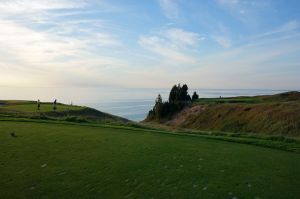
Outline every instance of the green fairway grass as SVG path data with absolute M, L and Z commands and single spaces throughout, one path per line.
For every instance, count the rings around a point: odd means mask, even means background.
M 262 98 L 260 97 L 235 97 L 233 98 L 201 98 L 194 102 L 194 104 L 212 104 L 229 103 L 237 103 L 248 104 L 252 104 L 263 103 L 264 102 Z
M 195 101 L 194 100 L 194 104 L 201 104 L 199 105 L 206 104 L 268 104 L 272 103 L 289 102 L 295 102 L 300 103 L 300 93 L 298 92 L 293 91 L 291 92 L 287 92 L 274 95 L 250 96 L 252 97 L 246 96 L 232 97 L 228 97 L 222 98 L 224 97 L 216 98 L 201 98 Z
M 10 110 L 12 110 L 24 112 L 46 112 L 53 111 L 53 103 L 41 103 L 40 110 L 38 110 L 37 105 L 37 103 L 32 101 L 5 101 L 8 103 L 6 103 L 1 107 Z M 77 110 L 83 109 L 83 107 L 79 106 L 69 105 L 61 104 L 57 104 L 56 107 L 57 108 L 56 111 L 60 111 Z
M 182 136 L 173 134 L 157 133 L 141 129 L 137 130 L 122 128 L 107 128 L 99 126 L 77 125 L 7 121 L 0 121 L 0 198 L 292 198 L 300 198 L 300 155 L 295 153 L 243 144 L 222 141 L 192 136 Z M 13 131 L 17 137 L 11 137 Z
M 53 103 L 47 102 L 42 102 L 40 105 L 40 109 L 38 111 L 37 102 L 33 101 L 11 100 L 0 100 L 0 118 L 6 117 L 13 118 L 25 118 L 36 119 L 51 120 L 64 121 L 75 122 L 84 123 L 82 122 L 103 123 L 129 123 L 130 121 L 124 118 L 123 118 L 99 111 L 98 110 L 83 106 L 70 105 L 58 103 L 55 110 L 53 108 Z

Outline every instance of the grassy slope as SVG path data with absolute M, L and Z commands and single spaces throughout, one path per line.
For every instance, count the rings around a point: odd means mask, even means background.
M 43 123 L 0 121 L 0 128 L 0 198 L 156 198 L 292 198 L 299 198 L 300 194 L 300 158 L 299 154 L 247 145 L 207 139 L 199 137 L 155 133 L 145 130 L 134 131 L 129 129 L 96 127 L 74 125 Z M 18 137 L 14 138 L 9 135 L 13 130 Z
M 244 133 L 254 133 L 271 134 L 293 136 L 300 136 L 300 92 L 291 92 L 270 96 L 243 97 L 229 98 L 214 98 L 200 99 L 194 103 L 192 107 L 186 109 L 176 115 L 173 120 L 168 122 L 169 125 L 179 127 L 192 129 L 220 131 Z
M 88 121 L 97 122 L 108 122 L 125 123 L 130 121 L 126 119 L 109 114 L 101 112 L 91 108 L 79 106 L 69 105 L 57 103 L 57 107 L 56 111 L 53 111 L 53 103 L 41 103 L 40 110 L 37 110 L 37 106 L 36 102 L 32 101 L 15 101 L 9 100 L 11 101 L 0 101 L 0 116 L 13 117 L 20 117 L 41 119 L 60 120 L 65 120 L 75 122 L 90 122 Z

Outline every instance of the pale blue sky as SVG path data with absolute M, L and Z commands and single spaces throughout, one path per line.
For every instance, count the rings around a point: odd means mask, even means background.
M 0 87 L 70 87 L 79 86 L 84 87 L 95 86 L 99 87 L 110 86 L 160 88 L 169 87 L 178 82 L 184 82 L 195 88 L 250 88 L 273 89 L 300 89 L 300 1 L 296 0 L 0 0 Z

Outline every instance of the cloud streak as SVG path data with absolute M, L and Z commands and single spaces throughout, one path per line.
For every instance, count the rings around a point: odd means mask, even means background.
M 163 13 L 168 19 L 173 20 L 178 20 L 180 15 L 179 7 L 178 6 L 176 2 L 176 0 L 158 0 L 158 1 Z
M 152 87 L 166 87 L 180 81 L 188 83 L 193 87 L 224 88 L 242 87 L 249 88 L 257 87 L 261 88 L 290 87 L 300 82 L 294 77 L 300 74 L 299 66 L 300 58 L 300 29 L 299 18 L 296 14 L 275 19 L 269 23 L 275 16 L 271 14 L 269 19 L 264 19 L 261 14 L 269 14 L 274 5 L 272 1 L 244 0 L 187 1 L 173 0 L 141 1 L 137 3 L 101 0 L 1 0 L 0 5 L 0 85 L 16 85 L 29 86 L 36 85 L 51 86 L 70 85 L 83 86 L 108 85 L 135 86 Z M 285 83 L 276 83 L 275 78 L 285 80 Z
M 86 5 L 85 1 L 81 0 L 38 0 L 40 1 L 32 0 L 2 0 L 0 3 L 0 10 L 1 12 L 15 14 L 20 13 L 22 14 L 27 13 L 38 12 L 48 10 L 68 9 L 77 8 L 81 8 L 85 6 L 87 6 Z
M 156 35 L 146 36 L 141 36 L 137 42 L 144 48 L 160 56 L 164 59 L 163 63 L 168 63 L 168 65 L 177 65 L 194 64 L 198 61 L 189 53 L 191 53 L 191 49 L 196 48 L 200 41 L 204 39 L 204 37 L 202 37 L 198 34 L 193 32 L 185 31 L 181 29 L 171 28 L 158 33 Z
M 83 19 L 76 19 L 61 20 L 59 15 L 70 14 L 75 16 L 84 12 L 86 7 L 88 7 L 87 1 L 79 0 L 75 1 L 63 0 L 44 0 L 38 1 L 20 0 L 0 1 L 0 23 L 1 27 L 0 32 L 0 68 L 5 77 L 1 76 L 0 85 L 5 85 L 9 84 L 16 85 L 30 85 L 39 83 L 46 84 L 59 84 L 60 79 L 67 79 L 72 82 L 95 81 L 101 72 L 106 71 L 111 67 L 122 67 L 125 62 L 116 57 L 105 52 L 106 50 L 123 49 L 123 44 L 116 34 L 107 33 L 105 30 L 98 30 L 109 23 L 95 18 Z M 32 23 L 33 21 L 38 23 Z

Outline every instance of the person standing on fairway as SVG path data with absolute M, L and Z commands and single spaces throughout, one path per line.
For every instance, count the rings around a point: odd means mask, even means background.
M 38 110 L 40 110 L 40 100 L 38 98 L 37 105 Z
M 56 104 L 57 104 L 57 100 L 55 99 L 53 103 L 53 110 L 55 111 L 57 109 Z

